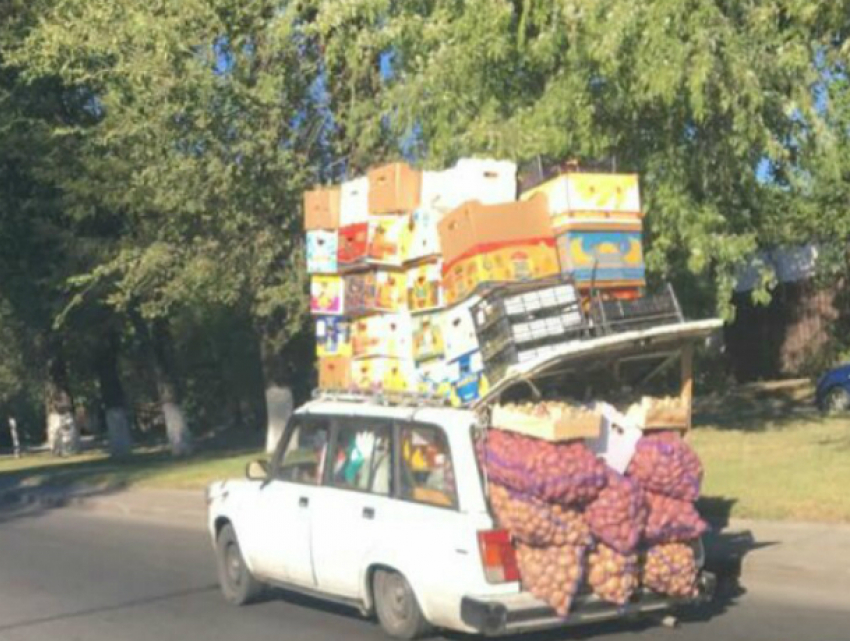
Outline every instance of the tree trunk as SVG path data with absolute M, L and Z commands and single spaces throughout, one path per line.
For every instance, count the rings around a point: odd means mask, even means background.
M 267 426 L 266 441 L 266 451 L 272 454 L 283 434 L 286 425 L 294 409 L 294 402 L 290 387 L 286 385 L 287 371 L 286 367 L 281 364 L 275 352 L 268 342 L 260 338 L 261 344 L 261 353 L 265 386 L 265 399 Z
M 114 457 L 120 457 L 128 455 L 132 449 L 131 427 L 126 402 L 126 398 L 120 378 L 118 366 L 118 355 L 120 347 L 120 340 L 115 330 L 110 330 L 106 343 L 99 356 L 97 365 L 101 396 L 104 405 L 110 455 Z
M 153 322 L 152 331 L 152 336 L 154 363 L 154 371 L 161 405 L 166 425 L 166 431 L 171 451 L 174 456 L 185 456 L 190 454 L 192 450 L 192 438 L 180 402 L 179 391 L 176 381 L 172 340 L 167 320 L 159 319 Z
M 49 349 L 48 364 L 48 373 L 46 389 L 47 443 L 50 450 L 55 456 L 66 456 L 78 453 L 80 449 L 80 436 L 79 429 L 74 417 L 72 399 L 68 385 L 66 365 L 61 350 L 61 343 L 57 340 L 51 340 Z

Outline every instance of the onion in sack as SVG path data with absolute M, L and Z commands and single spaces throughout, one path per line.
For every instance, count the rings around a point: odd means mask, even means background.
M 630 598 L 634 591 L 638 586 L 638 559 L 636 554 L 622 554 L 604 544 L 600 543 L 588 556 L 588 583 L 595 594 L 604 600 L 619 605 L 624 605 Z
M 532 547 L 520 543 L 517 548 L 517 556 L 523 587 L 539 599 L 546 602 L 553 607 L 559 616 L 566 617 L 571 609 L 573 599 L 578 591 L 583 575 L 583 567 L 585 548 L 581 546 L 569 546 Z
M 653 546 L 648 550 L 643 570 L 642 585 L 657 592 L 674 597 L 692 597 L 696 592 L 696 585 L 697 571 L 693 549 L 690 545 L 683 543 L 669 543 Z
M 606 483 L 605 466 L 581 441 L 555 443 L 522 436 L 504 430 L 489 430 L 485 447 L 484 462 L 489 478 L 493 481 L 520 493 L 547 501 L 569 505 L 582 504 L 595 498 Z
M 611 470 L 608 476 L 608 484 L 594 501 L 589 504 L 585 512 L 585 517 L 594 536 L 599 540 L 622 554 L 632 553 L 639 542 L 646 519 L 646 511 L 642 490 L 634 480 L 623 476 Z
M 642 437 L 638 442 L 634 455 L 627 470 L 627 475 L 638 480 L 643 489 L 693 503 L 698 498 L 703 474 L 702 466 L 697 456 L 678 434 L 673 432 L 662 432 Z
M 693 503 L 672 498 L 651 492 L 646 492 L 647 517 L 646 526 L 644 530 L 644 540 L 650 544 L 690 541 L 699 537 L 707 530 L 708 526 L 700 517 Z

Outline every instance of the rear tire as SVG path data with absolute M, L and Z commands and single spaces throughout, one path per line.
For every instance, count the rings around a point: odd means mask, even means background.
M 835 415 L 847 412 L 850 408 L 850 392 L 841 387 L 834 387 L 826 393 L 823 399 L 823 404 L 822 409 L 828 415 Z
M 430 632 L 432 628 L 423 615 L 412 589 L 406 579 L 399 573 L 388 570 L 377 570 L 373 578 L 373 592 L 377 617 L 386 633 L 395 638 L 409 640 L 418 639 Z
M 235 605 L 244 605 L 257 599 L 264 589 L 263 585 L 252 576 L 246 564 L 233 528 L 231 524 L 227 523 L 223 526 L 216 540 L 217 561 L 218 577 L 222 593 L 227 601 Z

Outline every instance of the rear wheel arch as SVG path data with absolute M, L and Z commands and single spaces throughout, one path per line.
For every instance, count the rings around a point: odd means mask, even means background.
M 429 614 L 425 604 L 420 596 L 420 592 L 409 574 L 395 565 L 382 562 L 374 562 L 369 565 L 365 573 L 364 580 L 364 609 L 371 615 L 375 614 L 375 605 L 374 582 L 376 572 L 380 570 L 401 574 L 407 581 L 411 588 L 424 615 L 428 618 Z

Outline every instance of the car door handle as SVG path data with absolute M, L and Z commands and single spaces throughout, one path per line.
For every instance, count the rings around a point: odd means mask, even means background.
M 368 519 L 374 519 L 375 515 L 375 511 L 374 508 L 370 507 L 364 507 L 362 513 L 363 518 Z
M 307 497 L 300 497 L 298 502 L 299 506 L 300 507 L 305 508 L 309 506 L 309 498 Z

